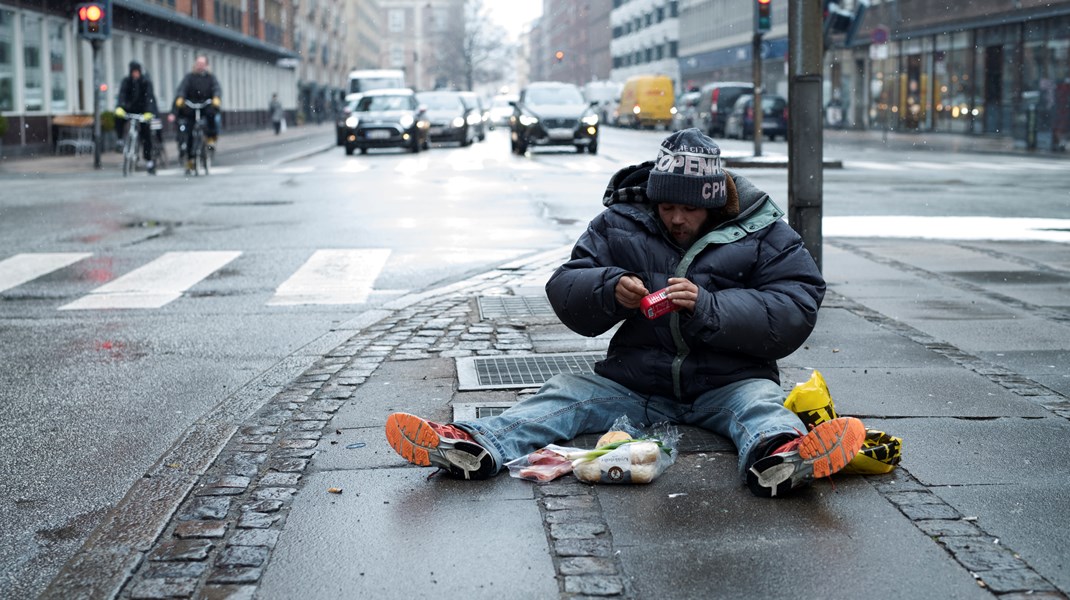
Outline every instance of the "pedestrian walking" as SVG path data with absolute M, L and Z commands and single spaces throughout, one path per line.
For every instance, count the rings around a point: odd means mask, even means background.
M 284 114 L 281 102 L 278 100 L 277 93 L 273 93 L 269 105 L 269 111 L 271 120 L 273 124 L 275 134 L 279 135 L 281 130 Z
M 730 438 L 738 450 L 738 476 L 759 497 L 783 496 L 842 469 L 861 448 L 866 430 L 859 419 L 843 417 L 821 423 L 808 432 L 798 416 L 786 407 L 776 361 L 797 350 L 812 332 L 825 291 L 823 276 L 797 233 L 782 219 L 784 213 L 769 196 L 739 174 L 724 170 L 717 143 L 693 127 L 672 134 L 663 141 L 655 160 L 622 169 L 611 178 L 603 199 L 605 210 L 593 219 L 574 247 L 570 259 L 552 274 L 545 288 L 556 315 L 573 331 L 593 338 L 620 324 L 594 374 L 553 376 L 535 395 L 494 416 L 442 425 L 407 413 L 390 414 L 385 425 L 387 441 L 404 458 L 417 465 L 438 467 L 457 478 L 484 479 L 501 471 L 505 464 L 550 444 L 608 430 L 622 415 L 641 428 L 664 422 L 697 426 Z M 656 289 L 670 311 L 660 316 L 640 311 L 644 299 Z

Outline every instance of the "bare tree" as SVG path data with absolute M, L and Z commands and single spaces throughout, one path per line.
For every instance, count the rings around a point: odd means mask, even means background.
M 464 0 L 462 12 L 450 20 L 448 27 L 442 34 L 441 44 L 436 44 L 438 51 L 435 87 L 471 90 L 478 84 L 497 81 L 503 79 L 505 68 L 510 64 L 514 49 L 508 42 L 504 28 L 492 20 L 482 0 Z

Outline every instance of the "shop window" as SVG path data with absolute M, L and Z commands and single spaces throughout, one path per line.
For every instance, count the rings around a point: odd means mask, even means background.
M 50 60 L 49 65 L 50 87 L 50 111 L 55 112 L 65 112 L 69 110 L 66 59 L 66 24 L 51 22 L 49 26 L 49 50 Z
M 0 9 L 0 111 L 14 111 L 14 31 L 15 13 L 10 10 Z
M 23 50 L 24 87 L 24 111 L 44 111 L 44 67 L 42 59 L 42 17 L 24 12 L 22 16 Z

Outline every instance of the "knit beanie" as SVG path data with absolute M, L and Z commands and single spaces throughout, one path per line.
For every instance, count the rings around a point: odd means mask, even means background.
M 719 148 L 715 142 L 696 128 L 690 128 L 673 133 L 663 141 L 647 182 L 646 194 L 652 202 L 680 204 L 703 208 L 719 208 L 725 206 L 728 198 L 725 174 Z
M 141 65 L 139 62 L 135 61 L 131 61 L 128 66 L 129 66 L 129 72 L 137 71 L 141 72 L 142 70 Z

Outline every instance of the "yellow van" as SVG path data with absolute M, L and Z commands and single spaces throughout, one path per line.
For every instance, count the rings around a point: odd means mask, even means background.
M 618 126 L 645 127 L 652 127 L 660 125 L 670 129 L 676 110 L 674 103 L 675 96 L 671 77 L 659 75 L 645 75 L 630 77 L 625 83 L 622 90 L 619 104 L 617 122 Z

